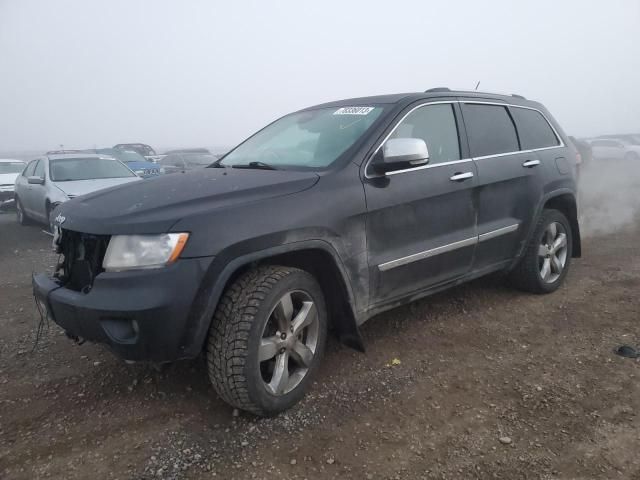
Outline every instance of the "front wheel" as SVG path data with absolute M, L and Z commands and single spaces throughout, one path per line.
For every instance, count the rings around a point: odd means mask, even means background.
M 22 204 L 19 198 L 17 196 L 15 200 L 16 214 L 16 218 L 17 222 L 21 225 L 27 225 L 30 223 L 28 218 L 25 212 Z
M 517 288 L 534 293 L 550 293 L 558 289 L 562 283 L 568 271 L 572 255 L 572 232 L 569 222 L 563 213 L 557 210 L 545 209 L 540 216 L 536 229 L 527 246 L 522 258 L 510 274 L 510 279 Z
M 212 322 L 207 345 L 207 358 L 209 377 L 216 391 L 230 405 L 263 416 L 276 414 L 291 407 L 302 398 L 320 362 L 325 346 L 327 327 L 327 314 L 322 290 L 312 275 L 299 269 L 279 266 L 267 266 L 250 270 L 239 277 L 226 291 L 220 301 Z

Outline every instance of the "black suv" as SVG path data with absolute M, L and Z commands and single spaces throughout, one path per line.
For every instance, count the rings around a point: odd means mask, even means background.
M 32 282 L 38 303 L 72 337 L 104 343 L 125 360 L 165 362 L 206 354 L 210 379 L 219 395 L 233 406 L 262 415 L 278 413 L 300 400 L 320 362 L 329 328 L 348 345 L 363 350 L 359 326 L 374 314 L 492 272 L 507 271 L 513 284 L 532 293 L 548 293 L 557 289 L 565 278 L 572 257 L 580 257 L 581 245 L 577 219 L 574 148 L 543 105 L 520 97 L 439 89 L 420 93 L 370 97 L 328 103 L 289 114 L 265 127 L 207 168 L 96 192 L 64 203 L 53 214 L 57 222 L 54 243 L 62 259 L 54 275 L 36 274 Z

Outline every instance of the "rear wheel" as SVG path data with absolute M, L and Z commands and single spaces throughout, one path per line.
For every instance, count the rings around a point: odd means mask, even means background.
M 627 152 L 625 156 L 625 160 L 630 161 L 636 161 L 640 160 L 640 156 L 635 152 Z
M 539 220 L 534 233 L 518 265 L 510 274 L 511 281 L 522 290 L 534 293 L 550 293 L 558 289 L 562 283 L 568 271 L 572 255 L 572 233 L 568 220 L 559 210 L 544 210 Z
M 218 393 L 225 401 L 235 407 L 260 415 L 273 415 L 291 407 L 302 398 L 320 362 L 325 346 L 327 326 L 327 314 L 322 290 L 313 276 L 306 272 L 295 268 L 277 266 L 267 266 L 252 270 L 239 277 L 224 293 L 213 319 L 207 346 L 207 361 L 210 380 Z

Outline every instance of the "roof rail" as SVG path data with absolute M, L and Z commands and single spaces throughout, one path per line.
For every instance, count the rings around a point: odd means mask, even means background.
M 517 98 L 525 100 L 527 99 L 523 96 L 518 94 L 511 94 L 511 96 Z
M 444 92 L 448 92 L 452 91 L 448 88 L 446 87 L 434 87 L 436 88 L 431 88 L 426 90 L 425 93 Z

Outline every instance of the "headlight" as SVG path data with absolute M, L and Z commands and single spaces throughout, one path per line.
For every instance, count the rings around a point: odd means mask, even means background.
M 103 262 L 103 268 L 107 271 L 119 271 L 140 268 L 158 268 L 172 263 L 178 258 L 184 247 L 188 238 L 189 233 L 169 233 L 157 235 L 115 235 L 110 238 Z
M 134 173 L 139 176 L 143 176 L 145 173 L 145 171 L 143 170 L 135 170 Z

